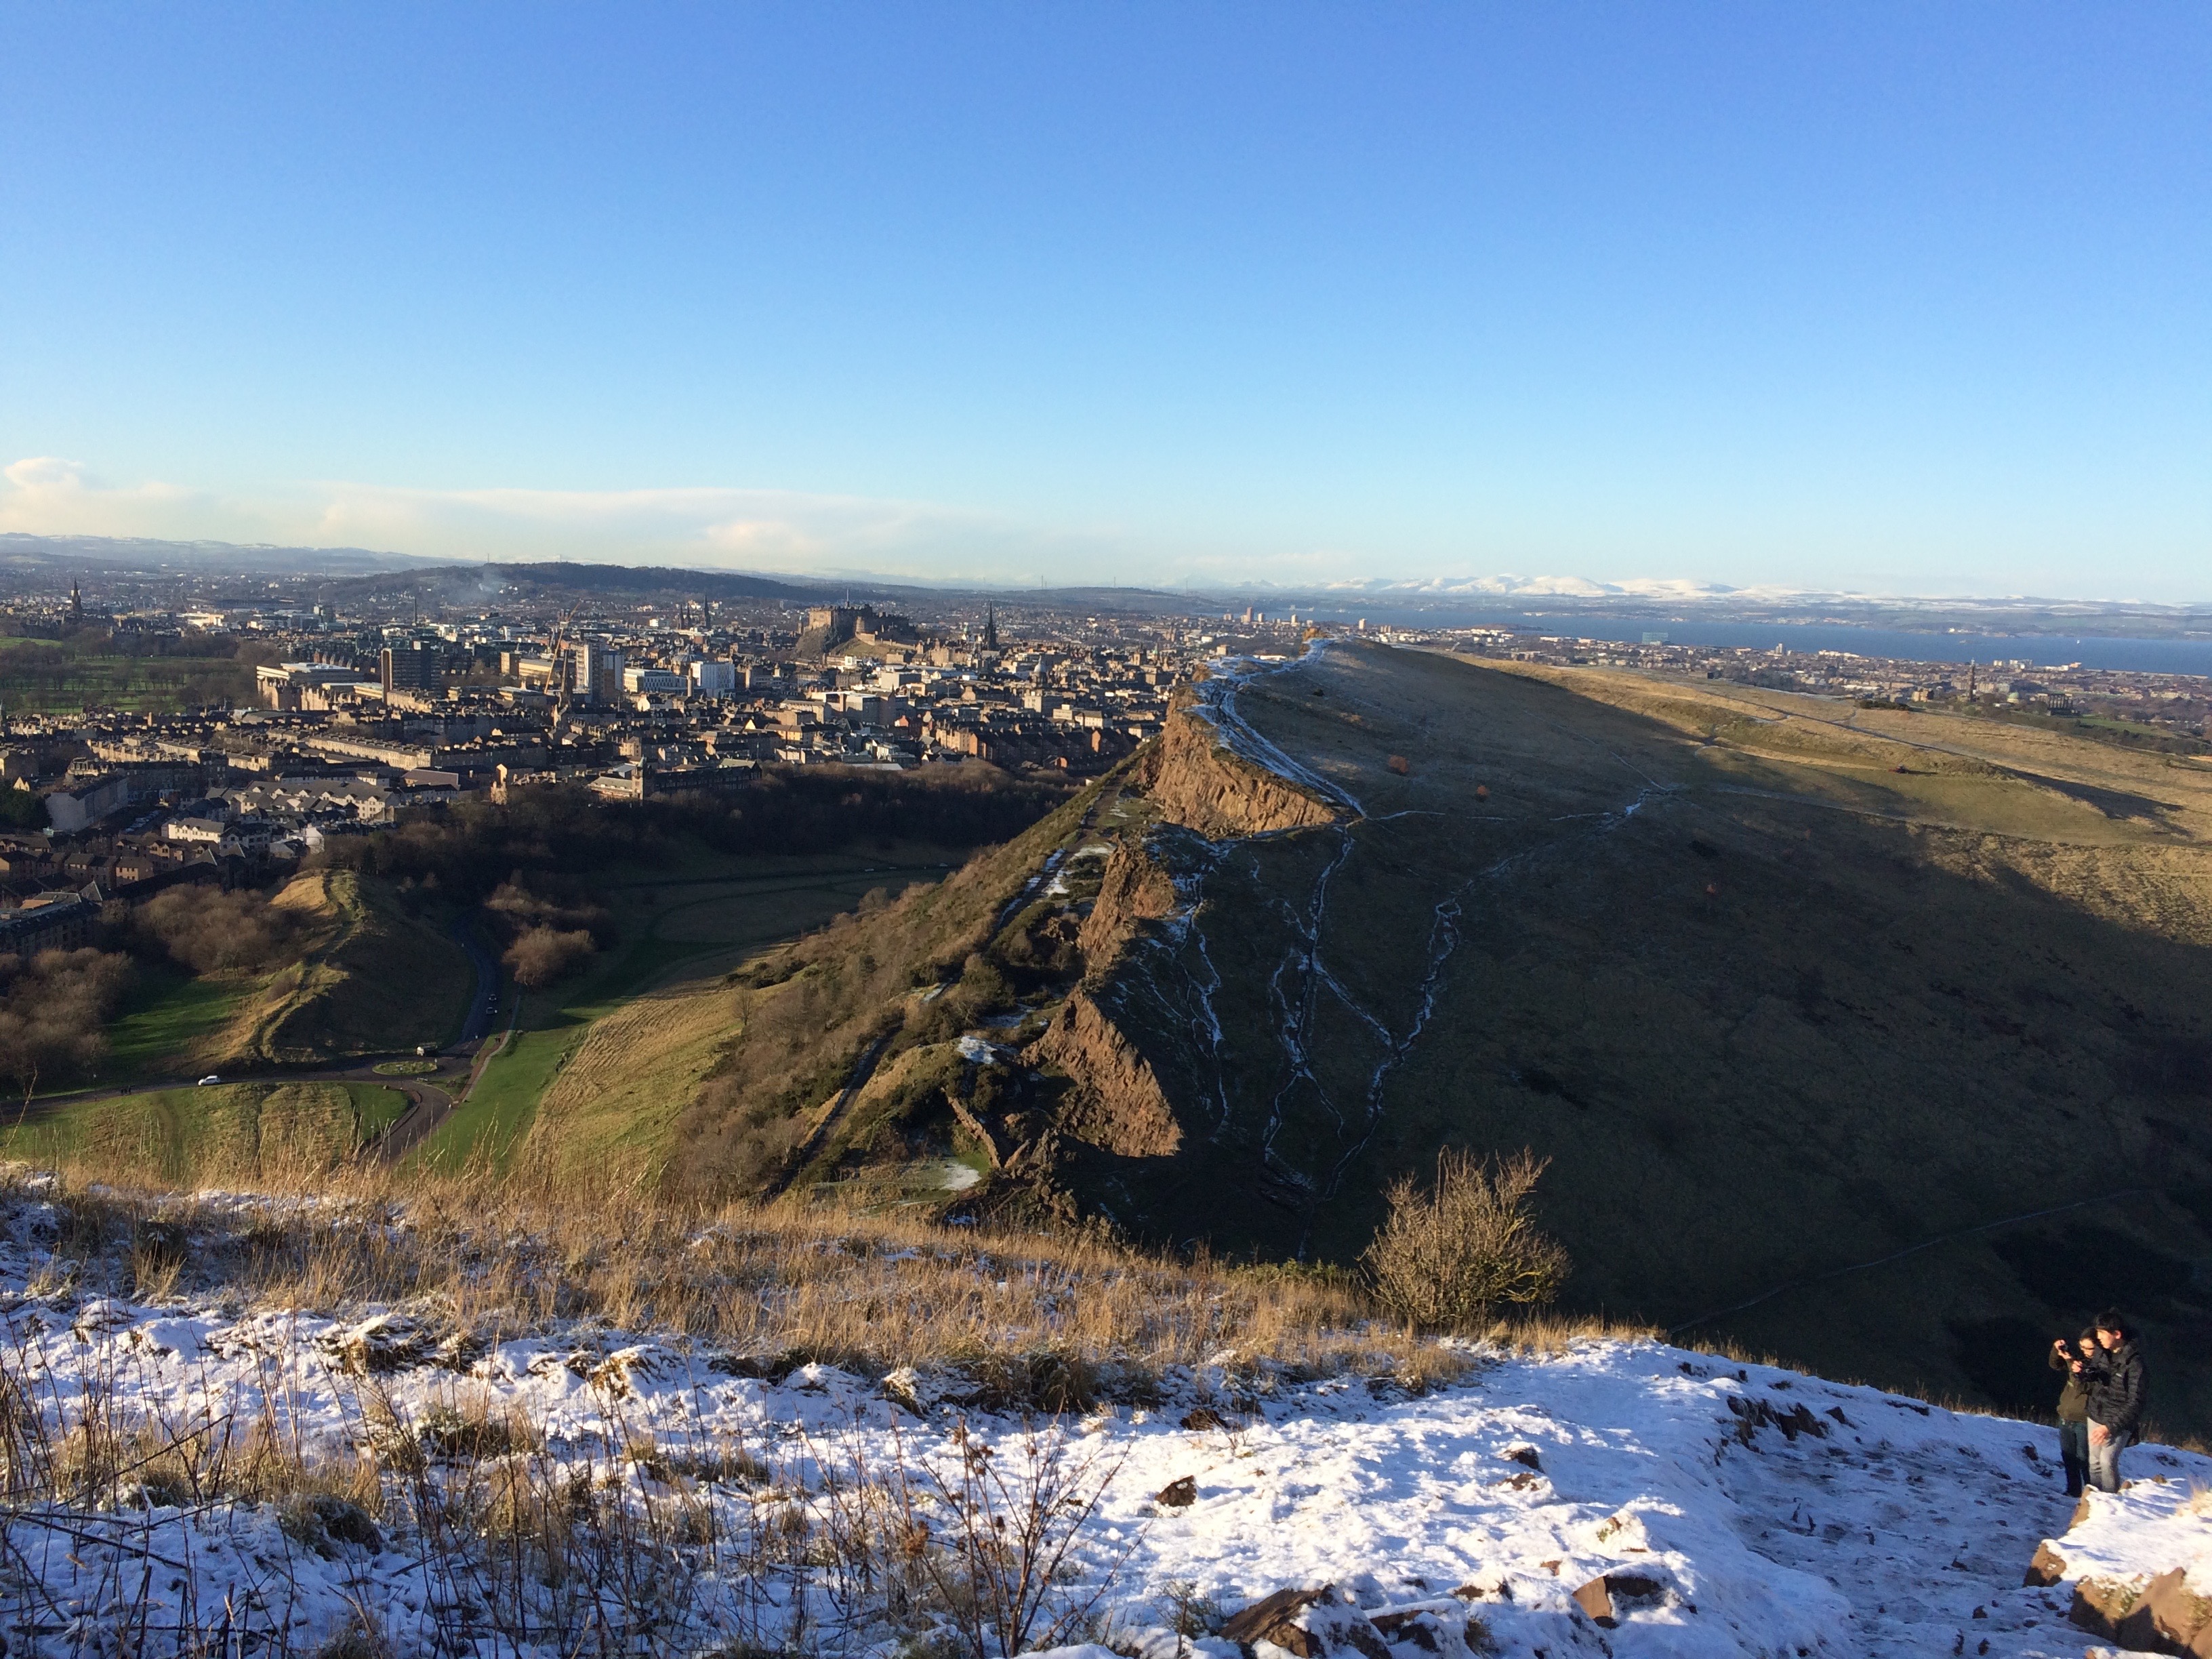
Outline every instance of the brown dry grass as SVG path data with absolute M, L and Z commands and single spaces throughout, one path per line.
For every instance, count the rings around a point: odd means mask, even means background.
M 103 1279 L 128 1289 L 131 1244 L 154 1222 L 192 1243 L 187 1258 L 138 1288 L 187 1293 L 220 1288 L 256 1304 L 337 1315 L 395 1304 L 422 1311 L 443 1340 L 465 1345 L 571 1319 L 695 1339 L 741 1365 L 775 1372 L 813 1361 L 878 1376 L 900 1365 L 966 1367 L 1011 1404 L 1079 1408 L 1108 1395 L 1143 1394 L 1170 1367 L 1225 1366 L 1233 1389 L 1347 1370 L 1389 1375 L 1417 1390 L 1449 1381 L 1468 1367 L 1465 1351 L 1418 1337 L 1383 1316 L 1349 1274 L 1150 1256 L 1092 1236 L 1024 1234 L 803 1204 L 694 1206 L 668 1201 L 626 1184 L 587 1190 L 574 1178 L 556 1185 L 357 1168 L 332 1177 L 302 1170 L 293 1194 L 319 1201 L 243 1212 L 234 1205 L 153 1189 L 95 1186 L 109 1171 L 80 1166 L 64 1170 L 58 1200 L 68 1216 L 64 1270 L 90 1289 Z M 1493 1327 L 1495 1340 L 1549 1349 L 1574 1335 L 1632 1334 L 1588 1323 Z

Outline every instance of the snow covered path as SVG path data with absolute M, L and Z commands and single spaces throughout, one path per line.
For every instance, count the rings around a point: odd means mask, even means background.
M 1105 1583 L 1103 1635 L 1124 1653 L 1172 1659 L 1176 1604 L 1231 1613 L 1277 1590 L 1334 1585 L 1399 1637 L 1364 1659 L 1467 1659 L 1462 1626 L 1510 1656 L 2083 1656 L 2097 1644 L 2066 1620 L 2072 1584 L 2023 1589 L 2022 1574 L 2046 1538 L 2077 1571 L 2125 1578 L 2201 1563 L 2212 1589 L 2212 1526 L 2188 1501 L 2212 1480 L 2212 1459 L 2150 1446 L 2130 1454 L 2130 1492 L 2100 1499 L 2070 1534 L 2051 1431 L 1645 1342 L 1589 1341 L 1548 1358 L 1482 1354 L 1465 1381 L 1419 1397 L 1364 1376 L 1294 1384 L 1234 1359 L 1170 1376 L 1146 1406 L 1103 1406 L 1068 1431 L 1112 1476 L 1076 1545 L 1070 1593 Z M 866 1378 L 816 1365 L 785 1371 L 678 1340 L 574 1323 L 507 1340 L 461 1328 L 427 1307 L 346 1322 L 182 1299 L 153 1307 L 80 1297 L 33 1273 L 52 1260 L 39 1206 L 25 1206 L 0 1250 L 0 1331 L 15 1394 L 64 1428 L 89 1399 L 125 1420 L 274 1422 L 288 1443 L 337 1455 L 398 1424 L 528 1420 L 539 1460 L 578 1468 L 640 1505 L 678 1497 L 715 1511 L 681 1585 L 685 1628 L 776 1638 L 798 1617 L 819 1650 L 889 1655 L 912 1634 L 854 1605 L 815 1552 L 744 1558 L 728 1541 L 750 1534 L 829 1536 L 863 1471 L 957 1468 L 963 1425 L 1015 1464 L 1024 1426 L 973 1401 L 973 1379 L 951 1371 Z M 366 1612 L 401 1653 L 452 1647 L 453 1611 L 482 1598 L 404 1512 L 388 1512 L 371 1543 L 308 1537 L 264 1505 L 185 1504 L 149 1491 L 135 1508 L 6 1520 L 0 1623 L 10 1654 L 127 1651 L 111 1626 L 127 1602 L 142 1626 L 178 1627 L 229 1607 L 307 1649 Z M 1602 1627 L 1575 1604 L 1575 1590 L 1611 1575 L 1618 1620 Z M 483 1655 L 555 1649 L 485 1628 L 469 1647 Z M 684 1478 L 708 1449 L 745 1479 Z M 1235 1659 L 1233 1645 L 1204 1638 L 1181 1649 Z M 1438 1648 L 1437 1607 L 1458 1620 Z

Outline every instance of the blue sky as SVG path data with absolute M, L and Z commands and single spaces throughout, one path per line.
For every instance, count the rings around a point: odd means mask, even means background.
M 352 544 L 453 556 L 644 558 L 981 579 L 1208 583 L 1558 574 L 1917 592 L 2212 598 L 2212 9 L 2167 5 L 1194 5 L 452 7 L 0 5 L 0 528 Z

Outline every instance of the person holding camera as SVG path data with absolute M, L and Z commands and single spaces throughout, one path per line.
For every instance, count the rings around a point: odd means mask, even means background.
M 2100 1491 L 2116 1492 L 2121 1490 L 2118 1466 L 2120 1451 L 2138 1439 L 2147 1397 L 2144 1362 L 2135 1334 L 2118 1310 L 2107 1310 L 2096 1320 L 2095 1336 L 2098 1350 L 2087 1367 L 2090 1482 Z
M 2068 1497 L 2078 1497 L 2084 1488 L 2089 1471 L 2088 1367 L 2100 1351 L 2094 1326 L 2083 1328 L 2071 1345 L 2063 1338 L 2053 1340 L 2048 1364 L 2065 1379 L 2057 1404 L 2060 1448 Z

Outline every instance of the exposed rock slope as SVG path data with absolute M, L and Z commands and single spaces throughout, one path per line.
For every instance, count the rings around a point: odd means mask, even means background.
M 1129 781 L 1148 796 L 1164 817 L 1214 838 L 1248 836 L 1333 823 L 1340 810 L 1304 787 L 1240 754 L 1224 743 L 1216 720 L 1201 712 L 1194 697 L 1187 692 L 1179 697 L 1157 740 L 1138 758 Z

